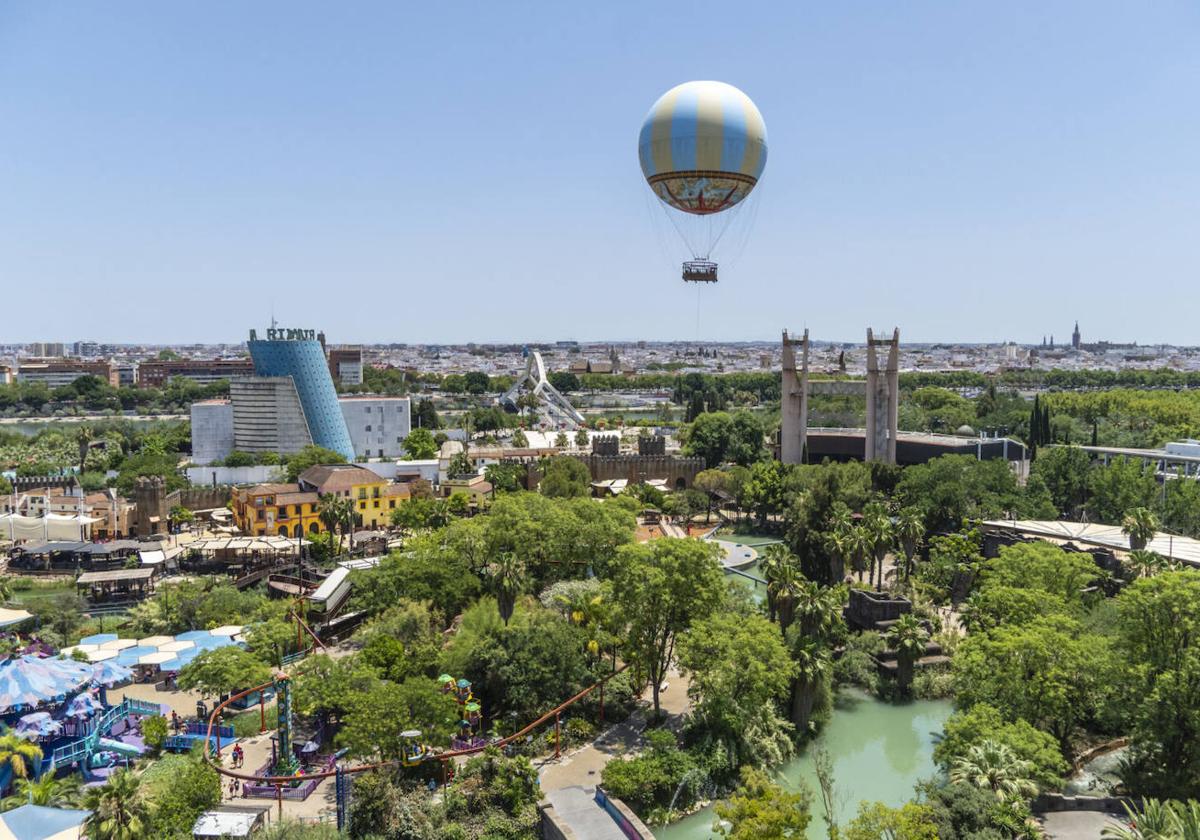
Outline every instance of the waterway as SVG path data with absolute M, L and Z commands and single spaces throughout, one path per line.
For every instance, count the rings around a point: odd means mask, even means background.
M 891 806 L 899 806 L 914 796 L 914 784 L 937 774 L 932 758 L 934 744 L 953 709 L 950 700 L 925 700 L 899 704 L 885 703 L 856 690 L 844 690 L 839 693 L 833 715 L 817 741 L 830 755 L 833 766 L 836 807 L 839 823 L 844 826 L 856 815 L 860 801 L 879 801 Z M 777 779 L 791 790 L 805 784 L 813 795 L 812 815 L 806 837 L 815 840 L 826 837 L 810 745 L 805 753 L 781 767 Z M 654 830 L 657 840 L 707 840 L 718 836 L 712 832 L 714 813 L 709 807 L 671 825 Z

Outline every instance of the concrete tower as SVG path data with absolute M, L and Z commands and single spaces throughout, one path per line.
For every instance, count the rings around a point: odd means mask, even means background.
M 785 329 L 782 335 L 781 422 L 780 459 L 783 464 L 798 464 L 803 462 L 807 439 L 809 354 L 809 334 L 807 328 L 800 340 L 791 339 Z M 797 370 L 795 350 L 796 345 L 800 345 L 802 357 L 801 367 Z
M 898 369 L 899 331 L 896 327 L 890 339 L 876 339 L 869 327 L 867 334 L 866 433 L 864 457 L 866 461 L 876 460 L 891 464 L 896 464 L 896 439 L 898 428 Z M 880 369 L 877 346 L 889 347 L 885 368 Z

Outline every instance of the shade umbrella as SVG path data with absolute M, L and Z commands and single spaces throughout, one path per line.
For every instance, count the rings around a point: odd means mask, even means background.
M 119 651 L 99 649 L 101 650 L 91 651 L 87 652 L 88 662 L 94 663 L 116 658 Z
M 156 635 L 137 640 L 138 646 L 157 648 L 163 644 L 167 644 L 173 641 L 173 637 L 164 635 Z
M 58 652 L 64 657 L 71 657 L 75 652 L 86 653 L 100 649 L 99 645 L 91 644 L 80 644 L 63 648 Z
M 216 637 L 232 637 L 241 633 L 244 628 L 240 625 L 225 625 L 209 631 L 209 635 Z
M 118 638 L 118 639 L 100 644 L 100 648 L 104 650 L 114 650 L 119 651 L 137 646 L 138 642 L 133 639 Z
M 195 647 L 195 642 L 188 640 L 182 640 L 180 641 L 175 641 L 159 646 L 160 652 L 168 652 L 175 653 Z
M 82 638 L 80 644 L 90 644 L 99 646 L 107 642 L 116 641 L 120 635 L 113 633 L 100 633 Z
M 68 703 L 65 714 L 70 717 L 80 718 L 84 718 L 88 717 L 94 713 L 103 709 L 103 704 L 96 698 L 89 693 L 84 692 L 77 695 Z
M 133 673 L 131 669 L 117 660 L 108 660 L 94 664 L 93 669 L 92 683 L 109 687 L 118 682 L 124 682 L 132 679 Z
M 61 731 L 62 723 L 52 718 L 48 712 L 35 712 L 20 717 L 14 730 L 17 735 L 29 738 L 36 738 L 47 737 Z

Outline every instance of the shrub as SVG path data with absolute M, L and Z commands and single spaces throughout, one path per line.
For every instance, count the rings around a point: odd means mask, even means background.
M 168 734 L 168 725 L 166 719 L 160 715 L 156 715 L 144 719 L 141 726 L 143 739 L 148 749 L 153 753 L 157 754 Z
M 833 670 L 834 680 L 837 685 L 852 685 L 860 687 L 872 693 L 878 693 L 879 685 L 878 671 L 874 655 L 884 649 L 884 642 L 881 636 L 873 631 L 849 636 L 841 657 L 835 661 Z
M 640 814 L 648 815 L 656 808 L 666 808 L 696 763 L 690 754 L 678 748 L 673 733 L 660 730 L 646 733 L 647 750 L 636 758 L 610 761 L 602 772 L 602 784 L 607 791 L 627 804 Z M 695 799 L 702 774 L 691 774 L 695 780 L 691 787 L 684 785 L 676 807 L 685 807 Z

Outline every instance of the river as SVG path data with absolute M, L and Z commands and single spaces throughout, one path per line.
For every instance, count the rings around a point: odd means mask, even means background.
M 845 826 L 857 812 L 859 801 L 880 801 L 890 806 L 897 806 L 912 798 L 914 784 L 937 773 L 932 758 L 933 746 L 952 710 L 950 700 L 924 700 L 901 704 L 884 703 L 858 690 L 844 690 L 839 693 L 833 714 L 817 742 L 831 755 L 839 824 Z M 804 782 L 813 795 L 808 838 L 818 840 L 826 836 L 810 747 L 804 754 L 783 765 L 779 777 L 790 790 Z M 714 814 L 710 807 L 670 825 L 654 830 L 657 840 L 705 840 L 717 836 L 711 830 Z

